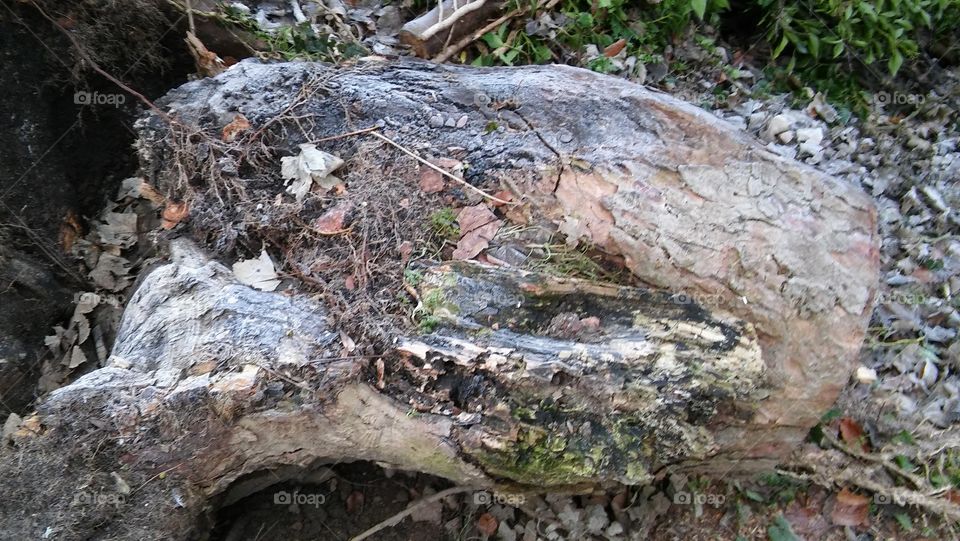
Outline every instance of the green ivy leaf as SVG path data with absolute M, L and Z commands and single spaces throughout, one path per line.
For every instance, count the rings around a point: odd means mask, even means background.
M 904 59 L 902 55 L 899 51 L 894 51 L 891 57 L 888 62 L 888 68 L 891 75 L 895 75 L 899 70 L 902 65 Z
M 773 524 L 768 527 L 767 531 L 769 540 L 772 541 L 800 541 L 794 533 L 790 524 L 784 517 L 783 515 L 778 515 Z
M 787 37 L 783 36 L 780 42 L 777 46 L 773 51 L 772 56 L 773 58 L 777 58 L 782 52 L 788 43 L 789 41 Z
M 498 48 L 502 46 L 503 42 L 501 38 L 496 33 L 490 32 L 491 33 L 484 34 L 482 38 L 485 43 L 492 48 Z
M 809 48 L 810 52 L 815 59 L 819 58 L 820 52 L 820 43 L 819 39 L 816 35 L 811 33 L 808 37 L 809 44 Z
M 706 9 L 707 4 L 707 0 L 691 0 L 691 7 L 699 19 L 703 20 Z

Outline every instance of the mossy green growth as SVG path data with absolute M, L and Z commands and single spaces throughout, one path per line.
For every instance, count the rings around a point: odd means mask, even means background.
M 615 477 L 626 483 L 641 484 L 652 478 L 647 466 L 650 459 L 637 451 L 643 448 L 642 438 L 647 429 L 634 420 L 620 419 L 608 423 L 570 412 L 555 410 L 547 414 L 556 419 L 549 425 L 557 427 L 557 431 L 549 431 L 539 426 L 522 423 L 517 439 L 501 449 L 476 452 L 474 456 L 490 473 L 521 483 L 545 486 L 559 486 L 593 482 L 599 477 Z M 518 407 L 512 412 L 515 419 L 532 420 L 536 415 L 530 408 Z M 581 426 L 586 423 L 591 426 L 590 434 L 567 433 L 567 425 Z
M 422 298 L 421 314 L 418 322 L 420 329 L 424 332 L 432 332 L 444 320 L 452 317 L 459 312 L 459 307 L 454 303 L 448 300 L 445 293 L 446 284 L 440 286 L 429 288 L 424 287 L 424 292 Z

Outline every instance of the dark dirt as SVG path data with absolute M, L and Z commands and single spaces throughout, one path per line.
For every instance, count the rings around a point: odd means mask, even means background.
M 77 70 L 67 39 L 34 10 L 23 4 L 4 0 L 0 9 L 0 110 L 0 307 L 0 359 L 10 363 L 0 363 L 0 420 L 10 411 L 23 413 L 34 395 L 34 387 L 45 351 L 43 337 L 72 312 L 71 292 L 85 287 L 86 279 L 65 253 L 65 244 L 85 233 L 85 222 L 100 212 L 121 181 L 136 171 L 137 159 L 130 149 L 135 137 L 132 126 L 143 106 L 128 95 L 120 106 L 78 104 L 77 92 L 120 95 L 118 88 L 99 76 Z M 163 71 L 128 70 L 116 73 L 151 98 L 184 81 L 189 65 L 181 61 L 187 51 L 175 52 L 179 46 L 171 36 L 161 41 L 160 48 L 169 51 L 169 63 Z M 157 36 L 168 29 L 160 27 Z
M 342 540 L 358 534 L 403 510 L 413 501 L 427 494 L 437 492 L 449 486 L 444 480 L 424 475 L 394 471 L 388 475 L 384 470 L 370 463 L 352 463 L 333 467 L 334 476 L 328 481 L 314 485 L 280 484 L 254 494 L 216 513 L 216 523 L 209 541 L 249 541 L 273 539 L 306 540 Z M 431 541 L 457 538 L 445 532 L 441 523 L 459 518 L 459 501 L 456 506 L 444 505 L 442 522 L 405 520 L 396 526 L 379 532 L 370 539 L 392 541 Z M 285 503 L 295 499 L 302 503 Z M 473 523 L 468 522 L 466 532 Z

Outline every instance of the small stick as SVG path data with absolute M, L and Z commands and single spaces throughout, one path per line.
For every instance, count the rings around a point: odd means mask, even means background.
M 190 33 L 196 35 L 196 30 L 191 0 L 185 0 L 186 7 L 188 19 L 188 26 Z
M 134 493 L 135 494 L 145 487 L 148 484 L 158 478 L 183 465 L 182 462 L 171 467 L 156 474 L 147 480 L 139 486 L 130 492 L 131 497 Z
M 392 145 L 424 165 L 476 192 L 485 198 L 499 203 L 505 205 L 514 205 L 514 203 L 497 198 L 470 184 L 464 180 L 425 160 L 394 141 L 388 137 L 381 134 L 375 131 L 371 131 L 370 134 Z
M 454 24 L 465 15 L 480 8 L 485 4 L 485 0 L 477 0 L 455 9 L 448 18 L 443 18 L 443 0 L 440 0 L 439 7 L 438 22 L 424 31 L 419 38 L 425 41 L 432 37 L 440 31 L 446 29 Z
M 519 8 L 509 12 L 486 26 L 467 36 L 451 46 L 447 48 L 432 59 L 433 62 L 440 63 L 445 62 L 485 34 L 495 29 L 503 23 L 516 17 L 527 11 L 527 8 Z M 560 0 L 549 0 L 549 2 L 541 0 L 534 9 L 549 9 L 557 4 Z
M 476 490 L 472 487 L 462 487 L 453 487 L 437 493 L 429 497 L 422 499 L 415 504 L 411 506 L 391 517 L 379 523 L 360 534 L 350 539 L 350 541 L 361 541 L 386 528 L 394 526 L 399 523 L 408 516 L 429 504 L 440 500 L 451 495 Z
M 309 142 L 316 143 L 330 141 L 363 134 L 374 131 L 381 128 L 378 126 L 372 126 L 367 128 L 366 128 L 349 132 L 327 137 L 321 138 Z

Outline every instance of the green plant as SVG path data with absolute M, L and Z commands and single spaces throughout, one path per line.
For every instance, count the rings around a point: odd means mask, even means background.
M 775 59 L 791 47 L 787 71 L 791 73 L 796 65 L 811 72 L 834 73 L 856 63 L 872 70 L 875 63 L 883 61 L 890 76 L 896 74 L 906 58 L 914 57 L 918 51 L 916 32 L 921 28 L 935 30 L 933 22 L 960 9 L 960 0 L 809 0 L 787 3 L 777 0 L 758 0 L 758 4 L 767 12 L 768 40 L 775 45 L 772 55 Z M 939 31 L 947 31 L 942 25 L 938 24 Z
M 576 56 L 575 61 L 583 60 L 580 56 L 588 44 L 602 49 L 624 39 L 628 54 L 637 56 L 641 61 L 650 62 L 660 58 L 660 52 L 670 41 L 673 36 L 680 33 L 697 20 L 705 20 L 729 7 L 728 0 L 664 0 L 658 3 L 640 3 L 627 0 L 565 0 L 557 9 L 566 21 L 553 35 L 527 33 L 527 27 L 515 27 L 512 31 L 509 24 L 505 23 L 482 37 L 482 53 L 474 59 L 473 64 L 482 66 L 542 63 L 557 59 L 568 59 L 571 51 Z M 602 56 L 587 62 L 587 67 L 600 72 L 611 72 L 614 66 L 609 58 Z M 514 0 L 510 8 L 528 8 L 531 19 L 537 17 L 536 2 L 525 7 L 523 0 Z
M 455 240 L 459 237 L 460 231 L 457 221 L 457 216 L 453 209 L 449 208 L 443 208 L 432 213 L 429 217 L 430 228 L 435 235 L 445 240 Z
M 287 60 L 301 60 L 335 62 L 365 54 L 367 51 L 353 39 L 347 39 L 332 33 L 317 33 L 309 22 L 280 27 L 274 31 L 264 31 L 250 14 L 227 5 L 224 9 L 224 16 L 228 22 L 248 31 L 259 38 L 262 54 Z

